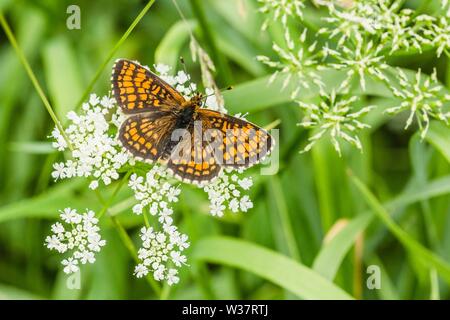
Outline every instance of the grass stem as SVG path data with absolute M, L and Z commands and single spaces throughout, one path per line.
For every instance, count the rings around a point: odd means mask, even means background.
M 206 44 L 209 48 L 212 55 L 215 59 L 217 63 L 219 69 L 222 73 L 222 77 L 223 81 L 227 84 L 232 84 L 233 82 L 232 74 L 229 66 L 226 61 L 226 59 L 218 49 L 213 35 L 211 31 L 211 26 L 207 23 L 206 15 L 200 1 L 198 0 L 190 0 L 192 10 L 195 16 L 198 21 L 202 31 Z
M 73 150 L 70 141 L 67 136 L 49 101 L 46 96 L 30 65 L 18 43 L 6 19 L 2 13 L 0 13 L 0 23 L 17 55 L 18 56 L 30 79 L 52 120 L 55 124 L 61 134 L 64 138 L 69 148 L 69 149 Z
M 108 54 L 104 61 L 96 71 L 94 75 L 76 106 L 75 109 L 78 109 L 87 98 L 91 92 L 95 84 L 100 77 L 103 71 L 110 62 L 116 52 L 123 43 L 129 36 L 134 29 L 154 3 L 156 0 L 150 0 L 147 4 L 141 11 L 126 31 L 115 45 Z

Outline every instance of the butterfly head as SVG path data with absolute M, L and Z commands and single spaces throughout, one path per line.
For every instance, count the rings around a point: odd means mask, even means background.
M 201 107 L 204 102 L 204 98 L 203 94 L 200 93 L 196 93 L 190 100 L 189 102 L 193 105 L 196 106 Z

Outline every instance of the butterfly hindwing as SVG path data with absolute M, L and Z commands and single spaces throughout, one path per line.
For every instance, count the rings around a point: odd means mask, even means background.
M 199 185 L 203 185 L 211 181 L 218 176 L 221 170 L 221 166 L 216 161 L 213 150 L 209 146 L 208 142 L 201 138 L 201 130 L 198 136 L 192 124 L 184 133 L 180 141 L 173 150 L 170 157 L 167 162 L 167 167 L 175 177 L 185 182 L 193 183 Z
M 164 155 L 164 151 L 176 122 L 173 114 L 167 113 L 157 112 L 143 115 L 134 115 L 125 120 L 120 129 L 119 137 L 124 147 L 132 153 L 136 157 L 146 160 L 155 161 L 159 159 Z
M 208 109 L 198 109 L 199 118 L 203 123 L 204 130 L 208 133 L 208 129 L 212 131 L 211 135 L 219 137 L 219 144 L 218 148 L 220 152 L 216 152 L 217 162 L 225 166 L 236 168 L 244 168 L 249 167 L 261 161 L 267 155 L 271 152 L 274 144 L 272 137 L 263 129 L 245 120 L 215 111 Z
M 114 65 L 112 75 L 112 90 L 117 102 L 125 114 L 132 114 L 156 110 L 162 110 L 167 111 L 174 108 L 180 108 L 182 104 L 185 100 L 183 96 L 167 83 L 144 67 L 139 64 L 129 60 L 123 59 L 118 59 Z

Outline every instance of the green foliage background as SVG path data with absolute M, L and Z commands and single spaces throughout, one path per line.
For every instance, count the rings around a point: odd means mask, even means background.
M 364 153 L 348 148 L 340 159 L 329 142 L 321 142 L 308 154 L 298 154 L 310 134 L 295 125 L 302 117 L 299 107 L 289 101 L 289 88 L 281 90 L 282 78 L 270 87 L 266 82 L 271 73 L 255 60 L 255 55 L 273 56 L 271 42 L 283 39 L 281 26 L 274 22 L 266 32 L 259 31 L 264 17 L 258 13 L 256 0 L 177 0 L 202 47 L 208 50 L 217 67 L 217 81 L 220 87 L 235 85 L 235 89 L 225 93 L 226 105 L 231 113 L 250 112 L 249 119 L 263 126 L 280 119 L 280 169 L 278 175 L 257 177 L 252 196 L 255 206 L 249 213 L 231 214 L 219 219 L 208 215 L 207 199 L 203 193 L 193 188 L 184 188 L 175 212 L 181 230 L 189 235 L 192 243 L 187 253 L 190 266 L 182 268 L 180 283 L 172 288 L 151 286 L 143 279 L 135 279 L 132 273 L 135 264 L 122 235 L 125 230 L 139 247 L 137 234 L 143 218 L 133 215 L 125 200 L 132 194 L 124 188 L 115 198 L 108 211 L 115 219 L 104 219 L 102 233 L 108 242 L 95 263 L 82 269 L 82 290 L 69 290 L 59 264 L 60 257 L 44 248 L 43 241 L 60 209 L 69 206 L 82 210 L 87 207 L 99 212 L 103 206 L 84 180 L 74 180 L 55 183 L 51 180 L 52 163 L 63 156 L 53 151 L 47 138 L 54 125 L 5 34 L 0 35 L 0 298 L 147 299 L 169 298 L 230 299 L 364 298 L 369 299 L 446 299 L 450 297 L 450 200 L 450 129 L 441 124 L 433 123 L 426 141 L 421 142 L 414 130 L 403 131 L 404 118 L 390 118 L 382 114 L 382 110 L 394 104 L 386 89 L 372 82 L 368 83 L 367 103 L 380 105 L 381 109 L 366 120 L 373 127 L 362 134 Z M 115 58 L 124 57 L 138 60 L 148 65 L 161 61 L 175 67 L 179 56 L 184 56 L 190 72 L 200 84 L 199 66 L 190 59 L 187 28 L 169 0 L 157 0 L 129 34 L 125 32 L 148 2 L 135 0 L 119 1 L 49 1 L 1 0 L 0 7 L 29 63 L 60 120 L 91 91 L 103 96 L 109 89 L 110 68 Z M 447 58 L 436 59 L 434 52 L 405 54 L 392 58 L 391 64 L 407 69 L 421 67 L 428 72 L 437 66 L 442 83 L 450 84 L 450 65 Z M 382 275 L 381 290 L 369 290 L 366 285 L 368 265 L 379 265 Z M 68 30 L 66 9 L 72 3 L 81 7 L 81 30 Z M 308 24 L 319 23 L 320 11 L 310 6 L 307 11 Z M 115 185 L 98 190 L 104 199 L 109 199 Z M 329 74 L 327 81 L 338 83 L 342 79 L 339 74 Z M 306 101 L 318 93 L 306 90 L 302 96 Z M 99 77 L 93 87 L 88 87 L 98 70 Z M 420 1 L 408 1 L 406 5 L 417 6 Z

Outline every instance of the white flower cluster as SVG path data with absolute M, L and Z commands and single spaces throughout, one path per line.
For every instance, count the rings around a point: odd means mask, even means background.
M 167 172 L 162 166 L 155 165 L 146 173 L 145 178 L 136 174 L 132 174 L 129 181 L 129 186 L 134 192 L 135 198 L 140 202 L 133 207 L 133 212 L 139 215 L 143 213 L 144 208 L 149 207 L 149 213 L 154 216 L 158 216 L 159 222 L 166 225 L 171 225 L 173 221 L 172 217 L 173 210 L 170 206 L 170 204 L 178 201 L 178 197 L 181 191 L 180 187 L 173 186 L 167 179 Z
M 400 88 L 392 88 L 394 95 L 402 100 L 400 105 L 386 110 L 387 113 L 394 114 L 404 111 L 411 111 L 406 123 L 405 130 L 411 125 L 415 117 L 416 117 L 421 133 L 422 140 L 425 137 L 429 127 L 430 118 L 434 118 L 443 121 L 447 124 L 450 117 L 450 112 L 443 112 L 444 102 L 450 101 L 450 94 L 445 94 L 442 87 L 437 80 L 437 71 L 435 69 L 431 76 L 424 78 L 420 69 L 416 74 L 414 79 L 412 80 L 398 67 L 398 73 Z
M 117 139 L 109 133 L 110 125 L 105 116 L 111 113 L 115 105 L 115 100 L 106 96 L 101 99 L 92 93 L 88 103 L 83 104 L 81 113 L 77 115 L 74 111 L 69 112 L 67 116 L 71 123 L 65 131 L 72 147 L 71 154 L 73 159 L 54 164 L 52 175 L 53 179 L 62 179 L 76 177 L 89 177 L 93 179 L 90 185 L 90 189 L 97 189 L 100 180 L 106 185 L 110 184 L 112 180 L 116 180 L 120 177 L 118 171 L 128 160 L 128 156 L 126 151 L 122 147 Z M 52 145 L 60 151 L 66 150 L 68 146 L 66 142 L 57 128 L 52 131 L 52 137 L 56 140 Z
M 361 150 L 361 144 L 356 132 L 367 127 L 355 119 L 373 110 L 372 106 L 354 110 L 357 97 L 335 101 L 336 96 L 350 96 L 355 93 L 359 93 L 358 85 L 362 91 L 366 91 L 368 77 L 384 85 L 391 91 L 393 96 L 403 100 L 400 106 L 386 110 L 392 114 L 407 110 L 411 112 L 406 127 L 410 125 L 415 114 L 423 137 L 427 132 L 430 117 L 448 123 L 448 114 L 444 110 L 448 95 L 444 94 L 435 74 L 429 80 L 412 82 L 405 77 L 403 72 L 398 72 L 386 63 L 390 55 L 407 52 L 421 52 L 425 49 L 435 49 L 438 57 L 444 53 L 450 57 L 450 1 L 442 0 L 441 12 L 429 15 L 403 7 L 404 1 L 387 0 L 345 1 L 314 0 L 314 4 L 326 6 L 328 15 L 323 18 L 324 26 L 307 37 L 308 24 L 303 22 L 303 15 L 291 10 L 286 11 L 285 17 L 294 20 L 304 28 L 298 39 L 291 39 L 289 34 L 295 24 L 280 23 L 285 30 L 285 45 L 273 43 L 273 48 L 279 59 L 274 60 L 264 56 L 257 56 L 258 60 L 275 70 L 271 82 L 280 74 L 284 74 L 283 88 L 290 87 L 291 99 L 298 103 L 306 112 L 305 120 L 299 125 L 309 128 L 318 128 L 318 132 L 310 138 L 310 142 L 303 151 L 309 150 L 315 142 L 329 132 L 336 150 L 341 153 L 337 138 L 338 136 Z M 316 105 L 307 103 L 301 100 L 300 90 L 309 88 L 313 84 L 317 86 L 321 94 L 322 102 Z M 286 1 L 269 1 L 263 1 L 262 12 L 281 16 Z M 347 76 L 337 85 L 328 81 L 323 77 L 333 70 L 341 71 Z M 420 69 L 417 76 L 421 74 Z
M 243 192 L 249 190 L 253 183 L 252 179 L 249 177 L 240 178 L 236 173 L 232 171 L 222 172 L 218 178 L 211 183 L 203 187 L 206 193 L 207 192 L 210 203 L 210 211 L 211 215 L 221 217 L 227 208 L 234 213 L 241 211 L 242 212 L 246 212 L 253 207 L 253 203 L 248 195 Z
M 64 272 L 68 274 L 77 272 L 79 269 L 79 263 L 83 264 L 95 262 L 95 254 L 99 252 L 106 243 L 101 237 L 99 233 L 98 221 L 93 211 L 89 210 L 83 213 L 78 213 L 76 209 L 67 208 L 61 211 L 60 217 L 63 223 L 57 222 L 51 226 L 52 235 L 47 237 L 45 241 L 47 248 L 51 250 L 55 250 L 61 253 L 71 252 L 73 254 L 66 259 L 62 260 L 62 264 L 64 267 Z
M 262 30 L 265 30 L 268 26 L 270 20 L 278 21 L 281 19 L 284 26 L 287 26 L 288 18 L 292 17 L 296 17 L 303 18 L 303 10 L 305 6 L 304 0 L 258 0 L 259 3 L 261 3 L 261 7 L 259 9 L 260 13 L 268 14 L 271 16 L 264 22 Z
M 299 39 L 300 48 L 297 51 L 293 41 L 288 43 L 288 49 L 284 49 L 275 43 L 273 45 L 273 49 L 278 55 L 281 61 L 273 61 L 266 56 L 257 56 L 257 60 L 276 70 L 268 83 L 272 83 L 280 73 L 285 76 L 282 87 L 284 90 L 292 81 L 299 85 L 291 92 L 291 98 L 294 99 L 298 96 L 302 88 L 309 89 L 313 83 L 321 89 L 324 85 L 320 77 L 315 71 L 319 65 L 318 55 L 314 53 L 318 42 L 315 42 L 308 46 L 305 44 L 307 33 L 307 29 L 304 29 Z
M 371 40 L 367 43 L 362 39 L 357 41 L 356 47 L 354 47 L 350 44 L 346 44 L 342 46 L 340 51 L 330 50 L 328 55 L 338 61 L 332 62 L 326 66 L 338 70 L 347 70 L 346 74 L 347 76 L 337 90 L 343 92 L 349 89 L 352 84 L 351 83 L 355 76 L 359 76 L 361 90 L 366 91 L 366 75 L 370 75 L 387 84 L 389 83 L 389 79 L 385 74 L 385 70 L 390 67 L 385 62 L 385 57 L 379 53 L 383 48 L 380 46 L 375 46 Z
M 186 257 L 182 253 L 185 249 L 189 247 L 188 237 L 184 234 L 180 233 L 175 226 L 164 226 L 163 231 L 157 231 L 150 227 L 142 227 L 140 236 L 143 243 L 142 247 L 138 250 L 138 256 L 141 261 L 135 268 L 134 273 L 138 278 L 145 276 L 151 271 L 155 280 L 160 281 L 166 280 L 169 285 L 177 284 L 179 280 L 177 267 L 180 267 L 186 263 Z
M 450 52 L 449 54 L 450 46 L 450 5 L 447 17 L 441 17 L 436 24 L 433 24 L 433 44 L 437 49 L 437 54 L 439 58 L 444 51 L 450 58 Z
M 333 89 L 331 96 L 321 91 L 321 100 L 319 104 L 298 102 L 301 108 L 305 110 L 307 114 L 305 118 L 299 125 L 306 128 L 315 128 L 318 132 L 309 138 L 309 144 L 304 148 L 302 152 L 306 152 L 310 150 L 318 140 L 328 133 L 336 151 L 341 155 L 340 138 L 362 151 L 362 146 L 359 137 L 355 134 L 359 131 L 371 127 L 358 120 L 358 119 L 371 111 L 375 107 L 371 106 L 365 107 L 356 112 L 352 112 L 352 106 L 358 98 L 354 96 L 348 99 L 339 99 Z

